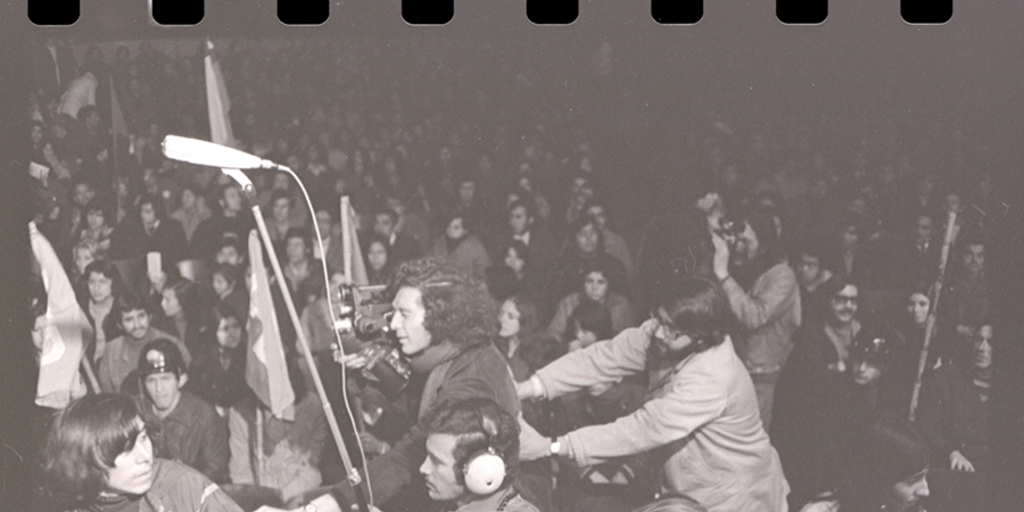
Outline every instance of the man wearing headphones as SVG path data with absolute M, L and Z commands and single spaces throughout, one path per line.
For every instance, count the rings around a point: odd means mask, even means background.
M 427 457 L 425 420 L 439 404 L 479 397 L 489 399 L 506 415 L 516 417 L 521 410 L 513 379 L 504 359 L 491 341 L 498 335 L 498 310 L 483 283 L 465 274 L 440 258 L 425 258 L 404 263 L 398 269 L 392 286 L 394 315 L 389 325 L 397 337 L 403 354 L 409 358 L 412 374 L 410 385 L 422 389 L 418 411 L 419 421 L 389 451 L 367 463 L 366 474 L 372 485 L 373 502 L 389 511 L 402 510 L 420 511 L 427 493 L 418 469 Z M 297 510 L 305 512 L 336 512 L 349 510 L 349 504 L 356 502 L 354 491 L 346 480 L 330 488 L 329 494 L 318 497 Z M 366 363 L 354 354 L 344 361 L 349 368 L 358 368 Z M 263 508 L 264 512 L 275 509 Z
M 553 398 L 600 383 L 611 382 L 645 370 L 649 372 L 648 399 L 640 409 L 609 424 L 580 428 L 554 440 L 546 439 L 522 421 L 520 458 L 525 461 L 552 455 L 565 457 L 583 467 L 626 456 L 646 453 L 661 466 L 661 498 L 690 500 L 710 512 L 786 512 L 789 487 L 783 475 L 780 461 L 761 423 L 753 382 L 724 328 L 729 306 L 717 284 L 709 279 L 688 277 L 670 283 L 656 304 L 651 319 L 638 328 L 627 329 L 612 339 L 568 354 L 537 371 L 534 376 L 516 386 L 520 398 Z
M 515 418 L 503 411 L 491 400 L 484 398 L 445 403 L 434 409 L 423 421 L 428 435 L 426 441 L 427 456 L 420 468 L 431 499 L 444 504 L 442 509 L 446 512 L 538 512 L 537 508 L 521 497 L 511 484 L 518 470 L 519 426 Z

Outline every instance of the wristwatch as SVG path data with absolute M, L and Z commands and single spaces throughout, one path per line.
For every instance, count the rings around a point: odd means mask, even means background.
M 318 512 L 317 506 L 313 503 L 309 503 L 302 508 L 303 512 Z
M 557 438 L 552 438 L 550 448 L 550 456 L 559 456 L 562 448 L 561 443 L 560 443 Z

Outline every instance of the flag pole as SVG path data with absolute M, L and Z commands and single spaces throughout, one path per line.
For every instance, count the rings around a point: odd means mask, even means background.
M 252 205 L 251 209 L 256 221 L 257 227 L 287 309 L 297 335 L 297 341 L 302 345 L 302 352 L 306 360 L 313 381 L 320 399 L 334 440 L 346 470 L 348 481 L 356 491 L 356 495 L 361 509 L 368 512 L 367 497 L 361 492 L 364 488 L 360 486 L 364 481 L 358 470 L 354 468 L 325 389 L 303 329 L 289 290 L 287 288 L 287 283 L 275 251 L 259 205 L 256 201 L 256 193 L 251 184 L 245 184 L 244 191 Z M 250 255 L 251 258 L 259 255 Z

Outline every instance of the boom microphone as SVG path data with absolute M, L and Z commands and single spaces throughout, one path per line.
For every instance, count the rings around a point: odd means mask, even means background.
M 286 167 L 273 162 L 245 152 L 207 141 L 173 135 L 167 135 L 162 143 L 162 151 L 167 158 L 199 165 L 228 169 L 258 169 L 291 170 Z

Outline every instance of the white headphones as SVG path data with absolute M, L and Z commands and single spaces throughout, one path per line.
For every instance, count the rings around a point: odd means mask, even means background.
M 486 447 L 467 456 L 461 464 L 462 468 L 461 474 L 465 487 L 476 495 L 487 495 L 491 494 L 501 487 L 506 477 L 506 466 L 501 454 L 492 446 L 493 438 L 498 435 L 501 418 L 496 404 L 488 400 L 474 399 L 472 402 L 480 425 L 486 438 Z

